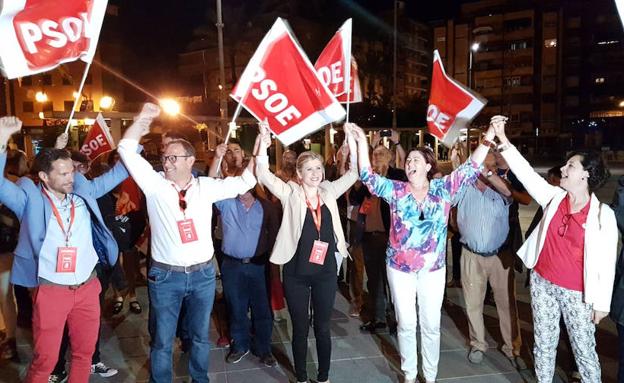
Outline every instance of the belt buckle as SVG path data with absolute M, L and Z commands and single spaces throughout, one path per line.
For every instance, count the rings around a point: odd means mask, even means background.
M 69 284 L 68 289 L 73 291 L 77 290 L 81 287 L 81 283 L 80 285 L 70 285 Z
M 244 258 L 240 261 L 244 264 L 247 264 L 251 263 L 251 258 Z
M 192 265 L 190 266 L 184 266 L 184 273 L 187 274 L 191 273 L 192 272 L 191 267 L 192 269 Z

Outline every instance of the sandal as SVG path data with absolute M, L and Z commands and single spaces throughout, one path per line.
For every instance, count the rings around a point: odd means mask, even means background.
M 123 307 L 123 300 L 116 300 L 113 305 L 113 307 L 112 311 L 113 315 L 117 315 L 118 314 L 122 311 Z
M 134 300 L 136 301 L 130 301 L 129 304 L 130 311 L 136 314 L 140 314 L 142 312 L 142 308 L 138 301 Z

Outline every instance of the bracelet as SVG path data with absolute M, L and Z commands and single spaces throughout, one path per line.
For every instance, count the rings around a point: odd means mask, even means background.
M 492 141 L 488 139 L 484 138 L 481 143 L 486 146 L 494 150 L 495 149 L 497 148 L 497 145 Z

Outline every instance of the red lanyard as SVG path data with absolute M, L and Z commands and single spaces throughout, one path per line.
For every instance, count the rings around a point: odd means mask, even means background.
M 321 195 L 317 194 L 317 204 L 316 211 L 313 209 L 306 195 L 306 204 L 307 206 L 310 210 L 316 227 L 319 234 L 319 238 L 320 238 L 320 234 L 322 217 L 321 212 L 320 196 Z
M 69 244 L 69 239 L 71 235 L 71 229 L 73 225 L 75 218 L 75 205 L 74 200 L 70 197 L 71 201 L 70 214 L 70 222 L 67 232 L 64 227 L 63 221 L 57 208 L 46 190 L 42 189 L 43 193 L 46 197 L 50 203 L 53 213 L 65 237 L 66 246 L 70 245 Z
M 187 203 L 185 199 L 186 194 L 192 185 L 192 179 L 187 186 L 183 189 L 182 190 L 178 190 L 178 189 L 174 183 L 172 183 L 172 185 L 178 194 L 179 202 L 179 207 L 185 218 L 186 218 L 185 213 L 186 208 L 187 210 Z

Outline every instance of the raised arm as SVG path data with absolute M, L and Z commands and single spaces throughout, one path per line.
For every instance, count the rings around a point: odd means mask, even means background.
M 126 131 L 123 138 L 120 142 L 118 148 L 118 152 L 129 173 L 130 173 L 137 184 L 146 195 L 156 192 L 158 192 L 161 178 L 153 168 L 137 151 L 140 139 L 150 131 L 150 124 L 160 113 L 159 107 L 153 104 L 146 103 L 141 112 L 134 122 Z
M 347 123 L 344 128 L 345 132 L 345 138 L 347 145 L 342 147 L 340 151 L 342 158 L 342 162 L 346 163 L 347 154 L 351 156 L 350 161 L 351 165 L 348 172 L 344 173 L 340 178 L 330 183 L 334 195 L 337 198 L 346 192 L 358 179 L 358 175 L 356 163 L 357 159 L 356 152 L 357 154 L 357 144 L 353 135 L 351 124 Z
M 396 162 L 395 166 L 399 169 L 404 169 L 404 166 L 406 157 L 406 153 L 402 146 L 400 142 L 400 133 L 392 129 L 390 139 L 393 144 L 394 144 L 396 153 Z
M 366 137 L 362 129 L 354 124 L 350 124 L 351 133 L 357 143 L 357 148 L 359 168 L 360 178 L 365 186 L 366 185 L 371 194 L 378 196 L 389 202 L 391 201 L 393 195 L 394 185 L 393 181 L 390 180 L 377 174 L 372 171 L 369 155 L 369 148 Z
M 537 173 L 515 147 L 510 142 L 505 133 L 505 128 L 506 120 L 504 120 L 494 126 L 496 135 L 501 143 L 499 147 L 501 153 L 507 162 L 511 170 L 518 179 L 540 206 L 545 207 L 561 189 L 555 186 L 551 185 Z
M 4 173 L 7 159 L 7 149 L 9 140 L 12 135 L 20 131 L 23 123 L 16 117 L 2 117 L 0 120 L 0 203 L 5 205 L 16 214 L 20 220 L 23 214 L 27 199 L 26 193 L 18 186 L 4 177 Z
M 292 188 L 272 173 L 269 168 L 269 160 L 267 151 L 271 143 L 271 139 L 268 127 L 263 124 L 265 123 L 259 123 L 260 132 L 256 139 L 256 142 L 258 146 L 256 157 L 256 176 L 260 184 L 268 188 L 278 199 L 283 200 L 292 192 Z
M 210 166 L 208 174 L 209 177 L 218 178 L 220 175 L 219 167 L 219 163 L 222 163 L 222 159 L 227 151 L 227 144 L 222 143 L 216 146 L 215 152 L 215 156 L 211 165 Z

